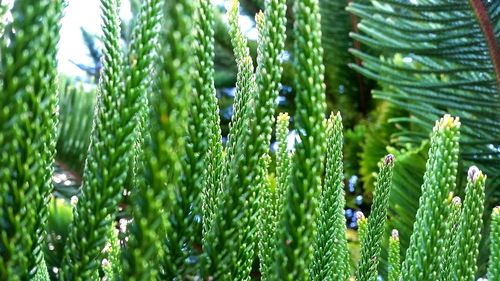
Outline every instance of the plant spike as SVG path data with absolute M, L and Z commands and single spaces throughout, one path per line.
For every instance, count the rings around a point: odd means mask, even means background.
M 74 220 L 66 242 L 66 249 L 64 255 L 60 280 L 88 280 L 97 270 L 102 259 L 102 251 L 106 242 L 106 233 L 117 211 L 117 207 L 128 172 L 134 143 L 134 127 L 131 122 L 134 118 L 139 106 L 132 96 L 123 95 L 122 72 L 123 68 L 122 55 L 119 42 L 120 30 L 120 24 L 118 14 L 118 5 L 116 0 L 101 0 L 104 40 L 104 49 L 102 61 L 103 67 L 99 84 L 99 93 L 94 118 L 94 125 L 90 147 L 86 162 L 83 179 L 82 193 L 74 210 Z
M 203 235 L 208 232 L 215 209 L 220 187 L 219 183 L 222 177 L 223 150 L 220 123 L 218 101 L 214 81 L 214 61 L 215 55 L 214 38 L 215 34 L 214 27 L 215 23 L 214 14 L 214 9 L 210 0 L 200 0 L 196 8 L 195 29 L 195 41 L 194 50 L 195 66 L 194 89 L 196 92 L 194 99 L 198 104 L 196 108 L 199 112 L 199 118 L 203 120 L 197 123 L 200 127 L 199 131 L 203 138 L 208 138 L 208 142 L 204 148 L 199 144 L 199 151 L 204 151 L 204 156 L 201 156 L 204 160 L 203 166 L 206 171 L 204 171 L 201 192 L 201 201 L 203 229 Z
M 286 210 L 280 226 L 281 234 L 280 249 L 276 259 L 276 276 L 281 280 L 305 280 L 310 277 L 309 269 L 312 258 L 313 240 L 316 235 L 316 219 L 318 215 L 318 202 L 321 192 L 321 176 L 323 172 L 324 137 L 324 116 L 326 107 L 325 100 L 324 67 L 322 63 L 323 51 L 321 44 L 321 33 L 319 7 L 318 0 L 294 1 L 294 14 L 295 18 L 294 31 L 295 40 L 294 49 L 294 56 L 296 104 L 295 125 L 300 141 L 296 143 L 293 168 L 291 179 L 291 186 L 286 195 Z
M 388 260 L 389 264 L 388 275 L 388 281 L 399 281 L 401 278 L 401 270 L 400 251 L 399 232 L 395 229 L 393 229 L 389 241 L 389 256 Z
M 317 219 L 318 231 L 315 241 L 315 247 L 311 270 L 311 280 L 331 280 L 348 281 L 350 273 L 349 262 L 349 254 L 347 246 L 346 231 L 346 223 L 344 207 L 345 201 L 343 166 L 343 156 L 342 152 L 343 148 L 342 120 L 339 112 L 335 115 L 332 113 L 327 123 L 326 136 L 327 151 L 326 152 L 326 174 L 321 195 L 320 210 L 320 214 Z
M 258 151 L 260 155 L 267 152 L 271 138 L 272 130 L 274 122 L 274 116 L 276 109 L 280 83 L 283 70 L 281 56 L 285 49 L 286 33 L 286 0 L 269 0 L 265 2 L 265 11 L 257 14 L 256 19 L 258 33 L 257 66 L 255 77 L 256 83 L 255 110 L 255 119 L 252 124 L 253 130 L 252 129 L 253 137 L 257 139 Z
M 193 40 L 192 34 L 193 10 L 192 1 L 181 0 L 179 1 L 165 1 L 162 6 L 163 20 L 159 40 L 161 48 L 158 48 L 159 59 L 156 71 L 157 77 L 154 90 L 149 97 L 150 112 L 149 123 L 149 134 L 145 139 L 143 165 L 144 180 L 140 182 L 137 191 L 132 194 L 134 220 L 130 227 L 130 233 L 135 236 L 135 247 L 132 252 L 135 256 L 135 264 L 130 265 L 130 275 L 123 276 L 123 280 L 154 280 L 158 278 L 167 280 L 182 279 L 182 272 L 178 267 L 181 249 L 178 244 L 184 239 L 176 234 L 178 225 L 171 225 L 166 216 L 178 216 L 181 211 L 177 207 L 176 197 L 183 187 L 179 185 L 182 171 L 182 158 L 184 154 L 184 140 L 187 128 L 187 108 L 190 101 L 191 85 L 190 81 L 194 68 L 191 51 Z
M 42 257 L 41 261 L 39 262 L 38 267 L 36 274 L 31 280 L 34 281 L 50 281 L 49 272 L 48 274 L 46 263 L 44 258 Z
M 498 206 L 493 209 L 491 222 L 490 241 L 490 253 L 488 269 L 488 280 L 495 281 L 500 279 L 500 206 Z
M 288 129 L 290 118 L 288 113 L 280 113 L 277 118 L 276 138 L 277 140 L 278 146 L 276 154 L 276 185 L 279 217 L 277 219 L 281 220 L 281 217 L 284 206 L 284 195 L 286 194 L 289 187 L 290 179 L 292 154 L 288 151 Z
M 208 166 L 209 145 L 213 144 L 217 147 L 211 148 L 222 152 L 222 147 L 218 115 L 217 99 L 214 86 L 213 73 L 214 48 L 213 44 L 214 36 L 213 26 L 214 22 L 211 2 L 206 0 L 197 1 L 195 12 L 195 35 L 194 46 L 195 64 L 193 84 L 194 88 L 194 94 L 189 109 L 188 136 L 186 142 L 186 154 L 184 158 L 182 184 L 184 193 L 178 197 L 179 206 L 184 212 L 183 218 L 174 218 L 173 224 L 178 220 L 178 224 L 184 224 L 185 233 L 179 233 L 184 239 L 190 255 L 197 255 L 193 248 L 201 244 L 201 220 L 202 212 L 201 193 L 205 191 L 213 202 L 217 195 L 217 189 L 210 184 L 209 190 L 203 190 L 206 183 L 205 177 Z M 217 165 L 221 165 L 220 157 L 214 156 L 218 162 Z M 184 255 L 183 260 L 189 260 Z M 213 141 L 214 137 L 220 141 Z M 209 173 L 218 173 L 214 170 Z
M 266 3 L 266 14 L 258 16 L 258 28 L 260 40 L 259 45 L 257 74 L 253 75 L 253 66 L 246 39 L 238 27 L 239 12 L 238 7 L 238 1 L 232 0 L 228 12 L 231 39 L 238 67 L 238 72 L 234 113 L 228 138 L 227 152 L 224 164 L 224 176 L 222 180 L 222 197 L 218 204 L 215 217 L 211 227 L 214 233 L 208 233 L 205 245 L 208 266 L 207 273 L 217 279 L 233 278 L 239 280 L 248 279 L 253 259 L 253 251 L 256 242 L 255 235 L 256 222 L 255 215 L 258 211 L 258 187 L 264 181 L 265 175 L 258 167 L 261 158 L 268 152 L 272 129 L 274 112 L 277 105 L 276 100 L 282 70 L 280 56 L 284 48 L 285 13 L 286 6 L 284 0 L 273 0 Z
M 146 133 L 148 114 L 148 94 L 151 90 L 152 84 L 151 74 L 154 70 L 153 64 L 155 60 L 155 46 L 158 42 L 158 34 L 157 29 L 160 24 L 161 0 L 145 0 L 140 7 L 137 17 L 133 31 L 125 68 L 125 94 L 133 101 L 134 109 L 138 111 L 132 121 L 135 128 L 135 139 L 134 152 L 132 165 L 132 186 L 135 187 L 140 184 L 142 167 L 141 166 L 143 154 L 144 138 Z
M 481 238 L 482 217 L 484 209 L 485 187 L 486 176 L 475 166 L 471 166 L 468 171 L 466 191 L 458 232 L 458 240 L 456 246 L 456 253 L 453 273 L 458 281 L 474 281 L 477 269 L 477 258 L 479 254 L 479 245 Z
M 377 269 L 380 257 L 382 237 L 384 232 L 387 215 L 388 202 L 392 181 L 392 174 L 395 160 L 393 154 L 388 154 L 379 165 L 380 168 L 375 185 L 374 197 L 371 209 L 371 213 L 368 219 L 367 231 L 363 238 L 361 252 L 361 257 L 355 280 L 362 281 L 373 281 L 377 280 Z
M 105 275 L 106 280 L 119 280 L 120 276 L 122 276 L 122 265 L 120 262 L 121 249 L 120 248 L 120 243 L 118 235 L 118 229 L 116 229 L 116 223 L 112 222 L 108 228 L 107 237 L 107 244 L 103 250 L 106 254 L 104 259 L 100 262 Z M 121 219 L 124 220 L 124 227 L 126 227 L 126 219 Z
M 158 213 L 164 198 L 163 190 L 159 192 L 152 188 L 145 191 L 147 187 L 143 180 L 145 160 L 144 145 L 147 138 L 146 129 L 149 117 L 148 104 L 148 94 L 151 94 L 152 80 L 146 77 L 152 72 L 156 71 L 154 63 L 158 60 L 155 55 L 155 44 L 158 40 L 158 35 L 155 29 L 160 24 L 162 7 L 160 0 L 147 0 L 142 2 L 137 21 L 132 34 L 132 40 L 128 57 L 126 88 L 126 92 L 133 96 L 140 108 L 135 118 L 135 126 L 136 142 L 134 148 L 134 162 L 132 166 L 134 176 L 129 209 L 132 222 L 128 227 L 128 241 L 122 249 L 120 260 L 121 266 L 121 271 L 115 274 L 118 280 L 153 280 L 157 274 L 158 264 L 157 255 L 160 256 L 161 242 L 156 238 L 157 232 L 162 233 L 159 229 L 162 224 L 163 217 Z
M 444 238 L 444 248 L 446 251 L 442 254 L 444 255 L 443 262 L 443 268 L 442 268 L 439 280 L 447 280 L 451 281 L 455 279 L 453 279 L 453 272 L 457 269 L 453 266 L 456 259 L 457 246 L 457 240 L 460 223 L 461 210 L 462 208 L 461 198 L 457 196 L 453 197 L 453 192 L 450 192 L 448 198 L 447 202 L 446 202 L 451 210 L 449 216 L 447 227 Z
M 363 242 L 366 238 L 366 233 L 368 230 L 368 221 L 363 213 L 364 212 L 358 211 L 356 213 L 356 221 L 358 225 L 358 237 L 360 248 L 363 248 Z
M 449 192 L 454 189 L 456 182 L 457 166 L 459 147 L 458 143 L 460 122 L 457 118 L 453 118 L 449 115 L 446 115 L 437 122 L 431 135 L 431 142 L 429 152 L 429 158 L 427 162 L 422 189 L 422 193 L 410 242 L 402 268 L 402 279 L 420 281 L 437 280 L 439 273 L 442 269 L 444 256 L 443 258 L 442 252 L 447 250 L 443 248 L 444 244 L 443 235 L 446 231 L 446 222 L 443 221 L 442 217 L 448 217 L 449 208 L 445 204 Z
M 224 279 L 235 279 L 242 280 L 248 277 L 253 256 L 253 242 L 251 237 L 250 212 L 253 201 L 252 194 L 256 191 L 240 182 L 244 179 L 237 177 L 238 170 L 247 168 L 245 161 L 246 156 L 244 152 L 245 146 L 250 144 L 246 128 L 249 128 L 251 109 L 255 92 L 255 82 L 253 72 L 253 63 L 247 45 L 247 41 L 238 26 L 239 10 L 239 1 L 231 0 L 228 11 L 229 31 L 238 69 L 235 99 L 233 107 L 234 111 L 231 122 L 223 165 L 223 173 L 219 183 L 221 196 L 218 200 L 213 219 L 204 240 L 203 278 Z
M 266 175 L 266 180 L 262 181 L 260 186 L 258 187 L 260 194 L 259 201 L 258 224 L 258 231 L 259 239 L 258 243 L 261 279 L 262 280 L 271 280 L 272 274 L 272 266 L 276 249 L 276 238 L 278 211 L 278 191 L 275 185 L 273 186 L 268 177 L 268 167 L 271 160 L 269 156 L 265 154 L 265 157 L 261 159 L 261 164 L 259 165 L 259 169 L 263 169 L 262 174 Z
M 55 150 L 57 113 L 57 66 L 56 55 L 59 38 L 60 19 L 62 14 L 62 1 L 39 0 L 41 1 L 15 1 L 11 11 L 12 19 L 5 27 L 0 43 L 0 199 L 0 280 L 27 280 L 35 276 L 38 264 L 42 263 L 43 255 L 41 250 L 44 242 L 47 213 L 47 206 L 52 190 L 51 180 Z M 1 18 L 3 23 L 3 10 Z

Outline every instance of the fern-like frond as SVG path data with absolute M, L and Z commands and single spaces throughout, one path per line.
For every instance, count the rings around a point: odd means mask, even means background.
M 372 55 L 353 49 L 352 53 L 363 61 L 363 67 L 352 63 L 351 66 L 366 76 L 377 80 L 382 88 L 373 92 L 375 97 L 387 100 L 411 113 L 410 117 L 395 118 L 391 121 L 404 123 L 409 122 L 416 127 L 409 131 L 403 131 L 396 135 L 402 143 L 418 141 L 424 139 L 431 128 L 430 124 L 439 116 L 448 113 L 460 117 L 462 125 L 462 157 L 478 165 L 489 174 L 499 174 L 500 152 L 497 148 L 500 144 L 500 90 L 500 51 L 498 41 L 500 34 L 500 2 L 476 0 L 466 1 L 448 1 L 444 0 L 416 1 L 390 0 L 383 3 L 374 1 L 370 3 L 351 3 L 347 9 L 363 20 L 358 25 L 360 32 L 352 34 L 353 38 L 371 47 L 377 55 Z

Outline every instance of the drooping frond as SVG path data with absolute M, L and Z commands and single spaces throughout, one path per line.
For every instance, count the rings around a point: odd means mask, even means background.
M 446 114 L 441 120 L 437 121 L 432 133 L 428 159 L 422 187 L 422 194 L 419 201 L 419 208 L 416 215 L 416 220 L 402 269 L 402 280 L 436 280 L 443 266 L 444 256 L 440 254 L 444 249 L 444 241 L 443 236 L 446 232 L 447 222 L 442 219 L 448 217 L 449 208 L 446 203 L 449 192 L 454 189 L 456 182 L 459 148 L 458 142 L 460 122 L 456 119 Z
M 59 38 L 59 24 L 62 8 L 62 1 L 43 0 L 34 2 L 26 1 L 16 1 L 11 11 L 13 20 L 5 27 L 5 31 L 0 39 L 0 190 L 0 220 L 2 226 L 0 230 L 0 280 L 29 280 L 36 272 L 36 267 L 43 257 L 41 250 L 44 240 L 44 231 L 47 214 L 47 206 L 52 189 L 51 178 L 55 151 L 57 112 L 56 108 L 57 100 L 56 49 Z
M 368 79 L 347 66 L 352 63 L 361 64 L 360 60 L 354 57 L 348 50 L 352 48 L 359 50 L 362 46 L 357 42 L 349 37 L 350 32 L 356 29 L 357 18 L 345 10 L 350 1 L 326 0 L 320 0 L 322 40 L 324 50 L 325 80 L 327 97 L 337 105 L 340 109 L 345 125 L 349 128 L 359 115 L 366 114 L 368 110 L 370 93 L 370 84 Z
M 384 233 L 387 214 L 388 203 L 392 181 L 393 170 L 395 159 L 393 155 L 389 153 L 382 161 L 379 165 L 380 168 L 375 185 L 374 197 L 370 215 L 368 221 L 366 232 L 363 236 L 361 252 L 361 257 L 356 275 L 356 279 L 362 281 L 373 281 L 377 280 L 377 269 L 380 258 L 382 238 Z
M 489 174 L 499 174 L 500 152 L 497 148 L 500 144 L 500 54 L 499 43 L 500 33 L 500 2 L 479 0 L 461 1 L 436 0 L 432 1 L 414 1 L 392 0 L 391 1 L 364 3 L 352 2 L 347 9 L 363 20 L 358 26 L 361 33 L 352 34 L 353 38 L 371 47 L 377 55 L 372 55 L 352 49 L 352 53 L 363 61 L 363 68 L 353 63 L 351 66 L 366 76 L 377 80 L 382 87 L 374 92 L 375 97 L 386 100 L 408 111 L 411 116 L 392 119 L 404 123 L 409 122 L 416 127 L 410 131 L 404 131 L 397 135 L 402 143 L 421 141 L 426 137 L 433 120 L 446 113 L 460 117 L 462 125 L 462 157 L 481 166 Z
M 311 271 L 311 280 L 331 280 L 348 281 L 350 276 L 349 260 L 349 254 L 347 246 L 346 231 L 346 222 L 344 209 L 345 203 L 343 160 L 343 146 L 342 119 L 339 112 L 335 116 L 332 112 L 327 122 L 326 135 L 326 173 L 323 185 L 320 203 L 320 214 L 317 219 L 318 231 L 315 241 L 315 247 Z

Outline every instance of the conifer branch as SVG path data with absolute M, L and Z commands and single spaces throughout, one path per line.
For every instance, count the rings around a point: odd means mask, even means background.
M 132 163 L 133 175 L 133 188 L 131 192 L 131 203 L 128 209 L 133 222 L 127 227 L 128 241 L 124 247 L 120 258 L 122 272 L 114 273 L 118 280 L 143 280 L 154 279 L 158 270 L 158 263 L 157 256 L 161 256 L 161 242 L 156 238 L 157 232 L 160 227 L 163 217 L 156 213 L 162 204 L 163 192 L 156 194 L 157 190 L 150 190 L 144 181 L 145 158 L 144 145 L 148 135 L 146 130 L 149 122 L 148 99 L 153 87 L 154 78 L 150 77 L 150 73 L 155 73 L 159 70 L 154 63 L 158 61 L 155 45 L 159 38 L 156 29 L 160 24 L 162 8 L 160 0 L 147 0 L 142 3 L 132 35 L 132 40 L 128 57 L 126 86 L 125 91 L 135 99 L 139 109 L 134 118 L 135 128 L 134 163 Z
M 455 246 L 456 250 L 455 262 L 453 268 L 453 273 L 457 275 L 455 280 L 464 281 L 474 280 L 477 272 L 477 260 L 479 253 L 479 245 L 481 238 L 482 219 L 484 210 L 485 186 L 486 176 L 475 166 L 471 166 L 468 171 L 468 176 L 467 180 L 466 193 L 463 205 L 458 232 L 458 239 Z
M 259 239 L 258 246 L 259 251 L 258 251 L 260 266 L 261 280 L 272 280 L 273 273 L 272 270 L 277 243 L 277 220 L 279 216 L 279 191 L 276 186 L 271 183 L 268 177 L 268 167 L 271 160 L 269 156 L 265 155 L 262 159 L 259 168 L 263 170 L 261 173 L 265 175 L 265 179 L 259 187 L 260 194 L 259 201 L 258 224 L 258 235 Z
M 73 223 L 67 239 L 60 280 L 89 280 L 97 270 L 103 257 L 102 251 L 105 245 L 108 229 L 117 211 L 117 205 L 121 197 L 123 186 L 127 177 L 134 141 L 134 128 L 130 122 L 133 118 L 138 109 L 134 109 L 131 97 L 124 95 L 122 82 L 123 68 L 122 55 L 119 43 L 120 27 L 118 12 L 118 3 L 114 0 L 101 0 L 104 40 L 104 49 L 102 61 L 103 67 L 99 84 L 99 93 L 94 118 L 94 125 L 91 141 L 84 172 L 82 191 L 75 209 Z
M 343 166 L 343 143 L 342 122 L 339 112 L 335 116 L 333 112 L 327 122 L 326 137 L 326 143 L 327 147 L 326 156 L 326 173 L 321 196 L 320 207 L 320 214 L 317 220 L 318 232 L 315 241 L 314 257 L 311 269 L 311 280 L 340 280 L 348 281 L 350 273 L 349 266 L 349 253 L 347 248 L 346 229 L 346 222 L 344 209 L 345 205 L 345 200 Z
M 401 270 L 400 251 L 399 232 L 395 229 L 393 229 L 389 241 L 389 255 L 388 260 L 389 264 L 388 275 L 388 281 L 399 281 L 401 278 Z
M 393 154 L 388 154 L 379 165 L 380 171 L 379 171 L 375 185 L 374 197 L 371 209 L 370 217 L 368 219 L 367 231 L 363 238 L 361 252 L 361 257 L 356 276 L 356 279 L 360 281 L 373 281 L 377 280 L 377 269 L 380 257 L 382 239 L 385 228 L 385 224 L 387 217 L 388 202 L 392 183 L 392 174 L 395 160 Z
M 183 0 L 179 1 L 165 1 L 163 8 L 163 24 L 161 28 L 159 57 L 157 88 L 150 98 L 150 136 L 145 147 L 145 161 L 144 165 L 145 185 L 141 193 L 144 197 L 137 206 L 143 218 L 139 220 L 142 229 L 147 229 L 148 239 L 157 246 L 163 244 L 163 253 L 161 257 L 161 269 L 159 277 L 166 280 L 183 279 L 184 270 L 181 266 L 184 262 L 185 253 L 183 247 L 184 236 L 186 229 L 184 224 L 180 221 L 184 213 L 180 205 L 179 196 L 186 194 L 185 186 L 181 186 L 182 158 L 185 154 L 185 137 L 187 130 L 187 108 L 190 102 L 191 92 L 191 76 L 194 70 L 192 55 L 193 36 L 192 31 L 194 8 L 192 1 Z M 153 269 L 156 276 L 155 252 L 150 252 L 152 260 L 144 269 Z M 168 221 L 162 219 L 166 214 Z M 172 219 L 178 219 L 175 224 Z M 151 223 L 155 226 L 152 230 Z M 144 271 L 143 275 L 149 274 Z
M 415 280 L 419 281 L 436 280 L 443 267 L 443 257 L 444 245 L 443 234 L 446 233 L 446 223 L 441 219 L 448 216 L 449 209 L 445 203 L 449 192 L 454 189 L 456 182 L 457 166 L 459 147 L 458 143 L 460 122 L 457 118 L 453 118 L 448 115 L 446 115 L 437 122 L 431 135 L 431 142 L 422 191 L 413 231 L 410 242 L 402 268 L 402 280 Z
M 443 266 L 439 280 L 453 280 L 453 273 L 456 269 L 455 268 L 456 255 L 458 247 L 457 243 L 457 239 L 459 232 L 460 221 L 461 215 L 462 205 L 460 197 L 453 197 L 453 193 L 451 191 L 448 198 L 450 198 L 447 203 L 450 209 L 451 209 L 448 221 L 447 226 L 446 232 L 444 236 L 444 249 L 447 249 L 444 253 Z
M 500 206 L 498 206 L 493 209 L 491 222 L 490 243 L 490 254 L 488 270 L 488 280 L 500 280 Z
M 286 211 L 281 223 L 280 253 L 276 260 L 277 277 L 281 280 L 305 280 L 310 277 L 309 270 L 312 258 L 313 240 L 316 234 L 316 226 L 315 222 L 318 215 L 318 204 L 321 186 L 321 176 L 323 172 L 324 135 L 325 94 L 324 75 L 324 67 L 322 63 L 323 51 L 321 44 L 321 35 L 319 5 L 318 0 L 306 0 L 304 1 L 295 1 L 293 10 L 295 15 L 294 32 L 295 37 L 294 52 L 295 59 L 294 63 L 295 73 L 296 111 L 294 120 L 300 141 L 296 143 L 293 168 L 291 179 L 291 187 L 286 194 Z
M 42 0 L 33 2 L 27 1 L 16 1 L 11 11 L 13 20 L 6 26 L 0 42 L 0 199 L 0 218 L 1 222 L 0 233 L 0 280 L 27 280 L 34 277 L 37 270 L 36 265 L 42 263 L 43 256 L 41 250 L 45 236 L 44 232 L 47 215 L 47 206 L 52 190 L 51 180 L 55 150 L 57 113 L 57 89 L 56 54 L 62 10 L 62 1 Z
M 292 155 L 288 149 L 288 129 L 290 118 L 287 113 L 280 113 L 277 118 L 276 132 L 276 136 L 278 147 L 276 154 L 276 184 L 278 205 L 280 206 L 278 209 L 279 215 L 278 219 L 280 222 L 284 206 L 284 198 L 286 194 L 289 187 L 290 181 L 291 165 Z

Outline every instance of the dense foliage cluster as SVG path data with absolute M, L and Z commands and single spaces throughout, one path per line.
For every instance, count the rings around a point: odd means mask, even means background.
M 58 100 L 56 54 L 63 3 L 59 0 L 15 1 L 10 13 L 13 19 L 0 24 L 0 219 L 0 280 L 24 281 L 73 280 L 269 280 L 343 280 L 374 281 L 387 270 L 387 280 L 446 281 L 471 281 L 476 278 L 485 207 L 486 174 L 473 164 L 468 169 L 463 200 L 455 196 L 460 170 L 460 142 L 461 120 L 437 109 L 433 118 L 443 115 L 435 124 L 430 135 L 426 162 L 415 219 L 406 251 L 402 251 L 398 230 L 386 231 L 393 180 L 399 164 L 398 155 L 388 154 L 377 162 L 372 204 L 369 216 L 356 213 L 361 248 L 359 261 L 352 262 L 346 233 L 343 123 L 339 113 L 326 117 L 326 88 L 320 5 L 318 0 L 295 1 L 292 10 L 287 10 L 286 0 L 267 0 L 256 19 L 258 33 L 257 60 L 252 58 L 248 41 L 238 25 L 240 2 L 230 0 L 227 13 L 229 34 L 237 66 L 234 111 L 225 144 L 222 139 L 214 76 L 214 48 L 215 13 L 210 0 L 142 1 L 129 46 L 124 51 L 120 44 L 119 0 L 101 0 L 103 27 L 103 58 L 88 151 L 84 164 L 81 192 L 71 199 L 72 216 L 67 237 L 62 242 L 62 256 L 51 269 L 44 248 L 55 240 L 45 232 L 47 224 L 57 224 L 47 219 L 49 210 L 57 205 L 51 180 L 57 143 Z M 482 87 L 476 87 L 459 79 L 465 75 L 458 62 L 446 64 L 447 76 L 435 81 L 436 63 L 430 49 L 446 58 L 444 46 L 412 45 L 424 80 L 402 82 L 399 89 L 383 81 L 380 96 L 395 101 L 415 92 L 424 100 L 437 91 L 447 95 L 454 85 L 459 93 L 470 90 L 486 96 L 497 91 L 492 71 L 498 71 L 498 48 L 481 9 L 500 10 L 500 6 L 472 0 L 471 5 L 478 15 L 476 28 L 485 30 L 486 41 L 479 46 L 488 50 L 493 60 L 481 67 L 487 56 L 471 66 L 475 70 L 466 72 Z M 287 37 L 287 13 L 293 13 L 293 87 L 296 91 L 293 121 L 296 137 L 290 150 L 288 132 L 291 117 L 284 112 L 275 119 Z M 398 78 L 410 80 L 410 67 L 398 67 L 353 49 L 354 54 L 367 62 L 364 66 L 354 65 L 360 72 L 384 81 L 398 69 L 402 73 Z M 380 19 L 366 12 L 372 10 L 384 14 L 395 13 L 384 6 L 352 3 L 349 9 L 364 19 L 359 26 L 367 35 L 353 35 L 361 41 L 368 41 L 384 32 L 377 30 Z M 500 210 L 497 206 L 491 214 L 489 280 L 500 281 Z M 413 16 L 402 17 L 402 28 L 408 28 L 425 14 L 430 22 L 444 23 L 439 17 L 444 4 L 435 6 L 424 4 Z M 459 20 L 465 25 L 475 18 L 469 10 L 444 21 Z M 430 24 L 417 30 L 423 33 L 443 26 Z M 481 123 L 467 114 L 464 125 Z M 275 126 L 277 147 L 269 149 Z M 488 55 L 474 46 L 471 50 L 474 56 Z M 384 35 L 389 39 L 403 35 L 395 31 Z M 410 9 L 407 3 L 395 0 L 401 9 Z M 384 250 L 388 253 L 387 264 L 381 262 Z M 465 142 L 467 154 L 476 146 Z M 7 9 L 0 3 L 0 19 Z M 467 141 L 472 134 L 468 126 L 465 132 Z M 410 45 L 388 49 L 408 50 Z

